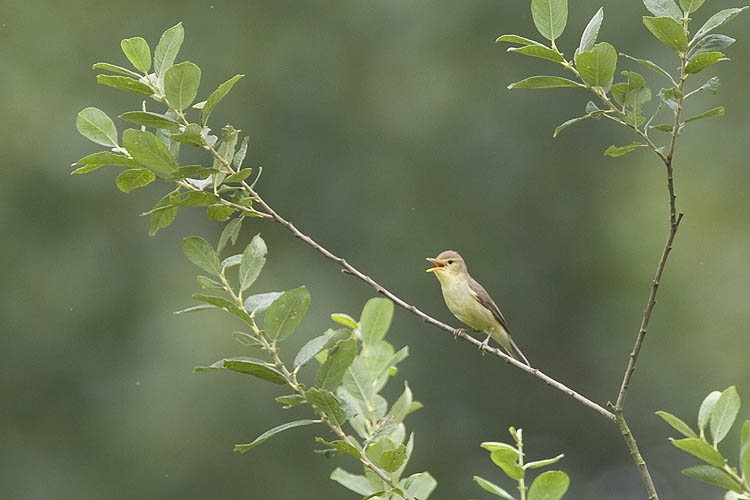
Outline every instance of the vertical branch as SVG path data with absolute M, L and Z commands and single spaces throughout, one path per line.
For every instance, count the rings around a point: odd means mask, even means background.
M 625 419 L 621 410 L 615 409 L 616 424 L 629 450 L 631 456 L 641 476 L 643 482 L 647 490 L 649 500 L 658 500 L 658 496 L 653 481 L 649 472 L 645 461 L 641 455 L 634 437 Z

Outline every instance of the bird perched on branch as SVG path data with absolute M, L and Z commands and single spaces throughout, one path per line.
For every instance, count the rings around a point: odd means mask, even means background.
M 506 321 L 498 307 L 483 287 L 469 275 L 465 261 L 456 251 L 446 250 L 434 258 L 425 259 L 436 266 L 425 271 L 433 273 L 438 278 L 446 305 L 453 315 L 460 321 L 473 329 L 487 334 L 487 338 L 483 342 L 480 348 L 484 349 L 488 346 L 490 338 L 494 339 L 510 356 L 523 363 L 530 366 L 527 359 L 514 342 L 510 334 Z

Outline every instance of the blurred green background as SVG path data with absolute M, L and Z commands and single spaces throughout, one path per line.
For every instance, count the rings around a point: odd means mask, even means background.
M 222 227 L 198 210 L 183 210 L 174 225 L 151 238 L 141 216 L 169 188 L 158 184 L 126 196 L 114 188 L 114 169 L 71 178 L 69 164 L 100 148 L 76 134 L 75 114 L 91 104 L 115 115 L 140 106 L 138 98 L 96 84 L 93 62 L 126 63 L 118 45 L 122 38 L 141 35 L 154 47 L 162 31 L 182 20 L 187 35 L 179 60 L 191 59 L 204 69 L 200 97 L 237 72 L 246 74 L 213 116 L 214 127 L 230 122 L 252 137 L 247 163 L 265 168 L 259 189 L 268 201 L 300 228 L 410 302 L 454 325 L 424 259 L 450 247 L 463 253 L 472 271 L 500 304 L 520 345 L 535 365 L 603 404 L 615 398 L 667 229 L 664 168 L 644 150 L 614 160 L 601 156 L 607 145 L 630 143 L 633 137 L 605 122 L 582 123 L 552 140 L 554 126 L 582 112 L 589 95 L 574 90 L 508 91 L 505 85 L 529 75 L 557 71 L 543 62 L 507 53 L 493 42 L 499 34 L 535 35 L 527 1 L 224 1 L 4 2 L 0 10 L 0 130 L 4 171 L 0 189 L 3 273 L 0 430 L 0 493 L 6 499 L 357 498 L 327 478 L 336 465 L 357 473 L 354 461 L 313 455 L 314 427 L 293 430 L 245 455 L 233 454 L 232 444 L 247 441 L 280 422 L 304 417 L 304 410 L 282 411 L 272 400 L 278 390 L 233 374 L 192 375 L 192 367 L 245 352 L 229 335 L 237 323 L 217 313 L 173 317 L 172 311 L 191 305 L 197 271 L 180 253 L 180 239 L 195 233 L 215 242 Z M 734 384 L 750 402 L 748 355 L 750 315 L 749 143 L 750 17 L 746 13 L 723 31 L 740 39 L 727 53 L 733 60 L 706 72 L 722 78 L 720 94 L 693 99 L 687 115 L 724 103 L 726 117 L 697 122 L 680 138 L 676 170 L 680 209 L 685 212 L 626 410 L 663 499 L 720 499 L 722 492 L 680 476 L 680 468 L 694 463 L 666 441 L 674 433 L 652 412 L 665 408 L 691 421 L 705 393 Z M 639 478 L 614 427 L 598 415 L 522 373 L 398 310 L 389 338 L 398 347 L 408 344 L 412 352 L 387 394 L 398 394 L 406 378 L 425 408 L 406 421 L 416 433 L 416 450 L 409 471 L 431 470 L 440 483 L 432 499 L 490 498 L 470 480 L 475 473 L 511 487 L 478 444 L 485 440 L 508 440 L 507 426 L 524 427 L 530 458 L 567 454 L 560 466 L 573 477 L 568 499 L 646 498 Z M 269 222 L 246 223 L 241 242 L 261 231 L 269 246 L 269 261 L 255 288 L 259 292 L 308 285 L 313 298 L 310 314 L 288 346 L 288 354 L 330 325 L 330 312 L 346 312 L 356 317 L 372 291 Z M 600 38 L 629 53 L 675 66 L 641 24 L 642 3 L 608 1 Z M 568 28 L 558 45 L 570 56 L 585 25 L 602 1 L 571 1 Z M 713 0 L 695 15 L 696 23 L 736 2 Z M 727 456 L 736 456 L 736 428 L 727 444 Z M 658 90 L 655 74 L 644 73 Z

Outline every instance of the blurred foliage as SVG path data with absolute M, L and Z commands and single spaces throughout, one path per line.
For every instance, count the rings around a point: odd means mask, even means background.
M 661 166 L 643 150 L 607 160 L 590 144 L 627 144 L 628 133 L 584 122 L 553 141 L 554 125 L 580 113 L 587 99 L 560 88 L 538 99 L 506 91 L 506 85 L 533 72 L 536 62 L 508 55 L 493 43 L 498 34 L 534 30 L 526 2 L 453 2 L 213 1 L 100 3 L 39 1 L 5 4 L 0 21 L 0 46 L 5 174 L 0 189 L 5 295 L 0 303 L 2 374 L 0 481 L 5 496 L 16 498 L 189 498 L 242 495 L 275 498 L 335 498 L 342 489 L 327 478 L 332 465 L 296 449 L 297 440 L 315 436 L 304 428 L 277 438 L 277 447 L 239 457 L 231 452 L 238 435 L 260 435 L 282 411 L 255 406 L 245 380 L 190 376 L 193 367 L 234 353 L 230 322 L 217 315 L 174 317 L 170 312 L 185 307 L 193 281 L 191 266 L 179 252 L 182 235 L 199 233 L 215 241 L 220 229 L 196 210 L 150 239 L 147 220 L 137 216 L 161 197 L 152 191 L 124 196 L 111 186 L 115 175 L 99 172 L 84 180 L 69 177 L 69 164 L 92 150 L 73 127 L 76 113 L 96 97 L 123 112 L 131 99 L 95 83 L 90 62 L 118 58 L 117 41 L 137 35 L 154 41 L 165 28 L 181 20 L 191 34 L 183 49 L 217 80 L 203 83 L 212 89 L 236 71 L 247 75 L 232 91 L 232 105 L 215 113 L 214 120 L 232 122 L 251 136 L 247 163 L 264 167 L 264 196 L 303 229 L 428 312 L 449 321 L 438 287 L 423 274 L 423 258 L 450 247 L 471 259 L 474 274 L 500 304 L 520 345 L 545 371 L 601 402 L 614 397 L 636 331 L 665 229 L 666 199 Z M 684 218 L 635 379 L 627 413 L 664 499 L 720 498 L 719 491 L 680 476 L 681 464 L 652 411 L 660 407 L 685 415 L 708 390 L 733 384 L 745 395 L 750 377 L 746 367 L 750 287 L 747 181 L 750 45 L 739 38 L 727 53 L 736 63 L 718 66 L 720 94 L 695 97 L 708 108 L 725 104 L 726 116 L 697 124 L 685 134 L 678 155 L 677 187 Z M 490 477 L 494 468 L 475 448 L 513 423 L 523 423 L 531 454 L 564 448 L 572 498 L 625 499 L 643 492 L 620 439 L 606 422 L 553 391 L 404 314 L 397 314 L 390 332 L 396 348 L 409 343 L 412 355 L 401 371 L 429 410 L 410 417 L 423 438 L 410 463 L 417 469 L 429 469 L 441 483 L 435 498 L 463 498 L 472 488 L 471 473 Z M 315 297 L 297 347 L 327 326 L 331 309 L 355 313 L 372 293 L 272 224 L 256 222 L 274 252 L 256 286 L 270 291 L 306 283 Z M 639 19 L 645 13 L 640 2 L 609 2 L 601 37 L 637 56 L 666 63 L 668 49 L 657 49 Z M 559 46 L 570 46 L 602 2 L 576 1 Z M 748 19 L 737 19 L 727 34 L 745 33 Z M 278 463 L 293 471 L 300 481 L 289 481 Z M 705 5 L 736 7 L 734 2 L 715 0 Z

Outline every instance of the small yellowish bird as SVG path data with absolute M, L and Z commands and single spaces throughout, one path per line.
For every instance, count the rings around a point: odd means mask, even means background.
M 440 283 L 442 292 L 447 307 L 456 318 L 473 329 L 488 334 L 481 348 L 488 346 L 490 337 L 499 343 L 510 356 L 527 365 L 531 366 L 527 359 L 514 342 L 510 334 L 506 321 L 498 307 L 483 287 L 469 275 L 465 261 L 457 252 L 447 249 L 434 258 L 425 259 L 436 266 L 425 271 L 434 273 Z

